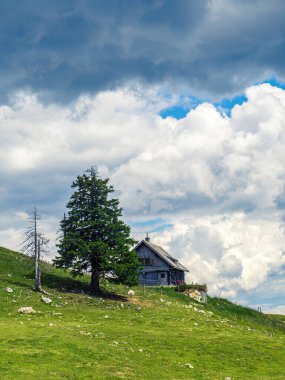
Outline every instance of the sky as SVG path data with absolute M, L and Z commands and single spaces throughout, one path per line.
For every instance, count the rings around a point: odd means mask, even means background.
M 148 231 L 152 242 L 162 246 L 189 268 L 188 281 L 207 283 L 211 294 L 270 312 L 285 314 L 285 165 L 285 3 L 281 0 L 190 0 L 164 0 L 52 1 L 30 0 L 13 2 L 0 0 L 1 23 L 0 36 L 0 245 L 18 250 L 27 224 L 27 215 L 35 203 L 42 217 L 41 229 L 50 239 L 50 258 L 56 254 L 55 244 L 59 223 L 71 194 L 71 181 L 94 165 L 102 177 L 108 177 L 123 208 L 123 218 L 131 227 L 133 237 L 140 241 Z

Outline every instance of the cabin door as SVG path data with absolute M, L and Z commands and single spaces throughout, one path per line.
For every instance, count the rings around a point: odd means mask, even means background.
M 168 281 L 167 272 L 160 272 L 159 275 L 159 284 L 162 285 L 168 285 Z

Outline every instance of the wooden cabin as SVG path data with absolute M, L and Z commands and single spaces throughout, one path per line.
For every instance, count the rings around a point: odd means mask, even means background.
M 153 286 L 161 285 L 165 286 L 181 284 L 185 284 L 185 272 L 188 272 L 188 269 L 183 266 L 179 261 L 175 259 L 167 252 L 162 248 L 150 242 L 150 238 L 148 236 L 143 240 L 134 248 L 138 255 L 139 260 L 143 266 L 140 272 L 140 285 Z

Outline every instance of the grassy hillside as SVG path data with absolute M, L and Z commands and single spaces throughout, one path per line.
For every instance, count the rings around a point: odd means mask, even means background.
M 37 379 L 41 376 L 46 379 L 171 379 L 224 380 L 227 376 L 234 380 L 254 380 L 285 379 L 285 350 L 284 319 L 274 316 L 270 317 L 246 308 L 240 307 L 220 299 L 210 299 L 208 306 L 200 305 L 171 289 L 150 288 L 145 291 L 140 287 L 134 288 L 136 295 L 132 298 L 127 297 L 128 287 L 106 284 L 105 288 L 110 294 L 103 298 L 93 298 L 81 293 L 87 289 L 88 277 L 75 282 L 69 275 L 46 264 L 44 268 L 43 288 L 50 293 L 52 304 L 47 305 L 41 301 L 41 295 L 33 292 L 33 272 L 29 258 L 0 247 L 0 379 Z M 31 306 L 38 312 L 33 315 L 21 315 L 16 311 L 22 306 Z M 14 293 L 7 293 L 6 287 L 12 288 Z

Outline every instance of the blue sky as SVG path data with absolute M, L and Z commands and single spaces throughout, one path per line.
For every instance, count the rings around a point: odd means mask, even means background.
M 211 102 L 211 98 L 206 98 L 202 99 L 192 95 L 186 96 L 188 95 L 181 95 L 177 103 L 165 109 L 161 110 L 160 115 L 162 118 L 171 117 L 178 119 L 184 118 L 191 109 L 195 109 L 199 104 L 206 102 Z M 235 95 L 231 97 L 223 97 L 216 101 L 212 102 L 215 106 L 227 115 L 231 115 L 231 111 L 236 105 L 240 105 L 247 101 L 247 99 L 244 93 L 240 93 Z M 253 83 L 257 85 L 263 83 L 268 83 L 278 88 L 285 89 L 285 84 L 273 76 L 272 78 L 266 79 L 261 82 Z
M 2 20 L 0 27 L 0 208 L 0 245 L 17 249 L 22 238 L 28 211 L 36 201 L 42 216 L 42 228 L 51 240 L 51 257 L 55 252 L 54 244 L 59 222 L 71 192 L 70 186 L 73 178 L 95 164 L 103 177 L 109 177 L 124 209 L 124 218 L 131 226 L 134 237 L 139 240 L 148 232 L 156 243 L 162 245 L 189 267 L 191 280 L 207 282 L 211 292 L 245 303 L 285 313 L 285 290 L 284 269 L 285 261 L 284 206 L 285 172 L 283 167 L 285 146 L 285 47 L 284 0 L 248 0 L 237 2 L 233 0 L 140 0 L 133 2 L 125 0 L 93 1 L 39 1 L 33 0 L 10 2 L 0 0 Z M 263 284 L 270 284 L 270 296 Z
M 196 108 L 200 104 L 206 102 L 210 102 L 212 101 L 208 99 L 204 99 L 196 98 L 193 96 L 187 97 L 183 96 L 185 97 L 181 97 L 181 101 L 176 104 L 162 110 L 161 110 L 160 114 L 161 118 L 172 117 L 179 120 L 185 117 L 189 111 Z M 240 95 L 236 95 L 231 98 L 223 98 L 219 101 L 213 102 L 215 106 L 227 115 L 230 115 L 232 109 L 236 105 L 240 105 L 247 101 L 246 95 L 242 94 Z M 276 84 L 277 88 L 279 86 Z

